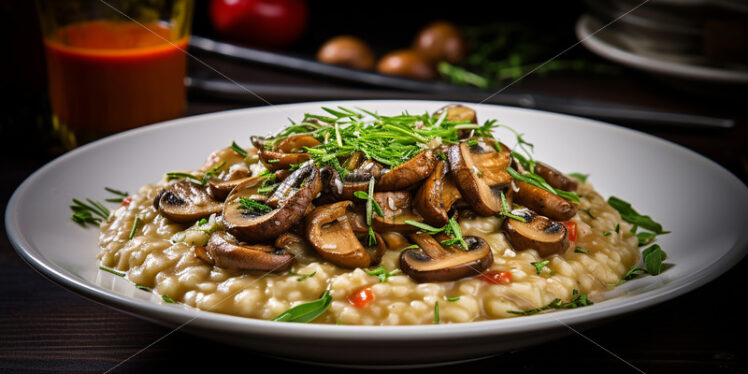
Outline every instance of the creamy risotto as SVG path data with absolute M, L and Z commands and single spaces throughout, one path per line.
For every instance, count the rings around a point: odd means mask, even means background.
M 513 150 L 492 136 L 492 121 L 479 126 L 472 109 L 451 105 L 431 115 L 365 116 L 346 110 L 329 110 L 330 116 L 310 116 L 273 137 L 252 139 L 253 146 L 234 146 L 214 152 L 198 171 L 168 174 L 162 181 L 141 188 L 100 225 L 101 265 L 126 272 L 127 279 L 174 300 L 203 310 L 268 320 L 291 314 L 286 320 L 333 324 L 370 325 L 404 325 L 465 322 L 512 317 L 555 305 L 583 306 L 599 300 L 601 293 L 614 287 L 639 260 L 639 243 L 631 225 L 588 184 L 569 177 L 521 152 L 528 144 L 521 137 Z M 313 310 L 310 316 L 295 316 L 302 304 Z

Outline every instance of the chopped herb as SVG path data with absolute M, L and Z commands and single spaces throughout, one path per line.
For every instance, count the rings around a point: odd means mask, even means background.
M 280 162 L 280 160 L 278 159 L 270 159 L 266 161 L 267 163 L 272 164 Z
M 140 290 L 148 292 L 152 291 L 152 288 L 146 286 L 140 285 L 136 285 L 135 287 Z
M 245 197 L 240 197 L 239 200 L 240 205 L 239 208 L 248 211 L 249 213 L 256 214 L 272 211 L 271 207 L 253 200 Z
M 435 302 L 434 311 L 434 324 L 438 324 L 440 323 L 439 308 L 439 302 L 437 301 Z
M 656 275 L 660 274 L 663 270 L 663 262 L 667 257 L 666 253 L 661 249 L 659 245 L 655 244 L 642 251 L 645 267 L 647 271 L 650 275 Z
M 448 159 L 446 154 L 444 153 L 437 153 L 437 155 L 436 156 L 441 159 L 445 161 L 449 160 Z
M 520 315 L 530 315 L 539 313 L 547 310 L 554 309 L 571 309 L 595 304 L 590 300 L 588 298 L 586 294 L 580 294 L 578 290 L 574 289 L 572 293 L 572 299 L 568 302 L 562 303 L 560 299 L 556 298 L 549 304 L 545 306 L 539 308 L 523 311 L 513 311 L 509 310 L 508 313 Z
M 614 229 L 615 232 L 618 233 L 620 232 L 620 224 L 616 224 L 615 228 Z
M 630 280 L 635 278 L 639 275 L 646 273 L 646 270 L 642 269 L 638 267 L 632 267 L 623 277 L 620 281 L 615 284 L 617 286 L 622 284 Z
M 460 300 L 460 297 L 458 296 L 456 297 L 447 297 L 446 300 L 450 302 L 455 302 Z
M 115 195 L 117 195 L 123 197 L 128 197 L 130 193 L 121 191 L 108 187 L 104 187 L 105 190 Z
M 476 140 L 470 140 L 466 142 L 468 146 L 476 146 L 478 143 L 478 141 Z
M 295 271 L 293 268 L 291 269 L 287 272 L 287 275 L 300 275 L 296 272 Z
M 517 215 L 511 214 L 509 211 L 508 202 L 507 204 L 506 198 L 503 192 L 501 190 L 500 194 L 502 209 L 498 214 L 500 216 L 506 217 L 512 219 L 525 223 L 527 222 L 525 218 Z
M 521 181 L 550 192 L 563 198 L 570 201 L 579 202 L 579 197 L 576 193 L 553 188 L 550 184 L 549 184 L 539 175 L 532 173 L 520 174 L 510 166 L 508 166 L 504 169 L 515 179 Z
M 191 179 L 196 181 L 200 181 L 201 179 L 194 175 L 188 173 L 180 172 L 170 172 L 166 174 L 168 180 L 176 179 L 181 178 Z
M 550 262 L 549 260 L 545 260 L 547 261 L 537 262 L 531 262 L 531 264 L 535 266 L 537 275 L 540 275 L 543 268 L 547 266 Z
M 603 235 L 607 237 L 612 235 L 612 233 L 610 232 L 604 232 Z
M 373 227 L 369 226 L 368 229 L 367 239 L 369 248 L 374 246 L 377 245 L 377 241 L 375 233 L 373 229 Z
M 421 248 L 418 245 L 414 244 L 400 249 L 401 252 L 407 250 L 412 249 L 416 249 Z
M 167 295 L 162 295 L 162 300 L 168 303 L 175 303 L 175 302 L 172 298 Z
M 397 275 L 400 271 L 399 269 L 395 269 L 391 272 L 387 270 L 384 266 L 379 266 L 379 267 L 375 269 L 370 271 L 366 271 L 366 274 L 370 275 L 375 276 L 378 278 L 380 283 L 385 283 L 388 279 L 389 277 Z
M 642 231 L 644 232 L 639 232 L 635 234 L 638 240 L 638 246 L 642 246 L 646 245 L 650 243 L 655 239 L 656 235 L 656 234 L 650 232 L 646 232 Z
M 461 229 L 458 222 L 454 218 L 450 218 L 448 223 L 445 227 L 444 232 L 445 234 L 453 236 L 455 238 L 451 239 L 442 241 L 441 244 L 448 246 L 458 244 L 464 250 L 468 250 L 468 246 L 464 239 L 462 235 Z
M 122 272 L 117 271 L 113 269 L 105 267 L 100 265 L 99 268 L 99 269 L 110 273 L 120 277 L 124 277 L 126 274 Z
M 74 198 L 72 200 L 74 204 L 69 207 L 73 212 L 71 219 L 83 227 L 88 223 L 97 225 L 101 223 L 102 219 L 107 219 L 110 213 L 110 211 L 100 203 L 87 198 L 86 203 Z
M 502 152 L 502 148 L 499 142 L 497 141 L 496 140 L 493 144 L 493 145 L 497 152 Z
M 272 321 L 291 322 L 301 322 L 303 323 L 310 322 L 320 316 L 328 309 L 332 302 L 332 297 L 329 292 L 329 290 L 325 290 L 319 299 L 309 302 L 301 304 L 291 308 L 272 319 Z
M 582 182 L 582 183 L 586 183 L 586 181 L 589 176 L 589 174 L 573 173 L 569 173 L 568 176 L 576 179 Z
M 610 205 L 620 213 L 623 220 L 651 231 L 658 235 L 669 233 L 669 231 L 664 231 L 662 225 L 656 222 L 650 217 L 645 215 L 641 215 L 632 208 L 631 204 L 621 199 L 614 196 L 611 196 L 608 200 L 608 204 Z
M 248 155 L 249 154 L 236 143 L 237 142 L 232 141 L 231 149 L 243 157 L 247 157 Z
M 297 282 L 300 282 L 306 279 L 314 276 L 315 274 L 316 276 L 316 271 L 309 274 L 304 274 L 297 278 Z
M 203 218 L 198 221 L 198 226 L 201 226 L 208 223 L 208 220 L 205 218 Z
M 580 247 L 576 247 L 574 251 L 576 253 L 580 253 L 587 254 L 590 253 L 586 250 Z
M 434 235 L 445 230 L 448 225 L 443 226 L 445 227 L 440 228 L 436 228 L 427 224 L 415 221 L 409 220 L 405 220 L 404 223 L 414 226 L 422 230 L 421 232 L 431 234 L 429 235 Z
M 383 211 L 382 211 L 381 207 L 375 199 L 371 198 L 371 202 L 373 210 L 373 212 L 380 216 L 380 217 L 384 217 Z M 356 191 L 355 193 L 354 191 L 354 196 L 365 201 L 366 199 L 368 204 L 368 201 L 370 196 L 367 192 L 363 191 Z
M 140 222 L 140 220 L 138 216 L 135 216 L 131 230 L 128 237 L 128 240 L 132 240 L 135 235 L 136 232 Z

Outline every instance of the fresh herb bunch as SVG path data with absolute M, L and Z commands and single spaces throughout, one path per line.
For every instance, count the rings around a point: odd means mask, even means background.
M 433 116 L 427 113 L 416 115 L 408 113 L 392 116 L 383 116 L 363 109 L 353 110 L 341 107 L 335 109 L 322 107 L 328 115 L 307 114 L 299 124 L 294 122 L 264 144 L 266 148 L 271 148 L 284 139 L 294 134 L 309 133 L 323 144 L 313 147 L 305 147 L 305 151 L 310 153 L 316 164 L 333 166 L 343 177 L 347 172 L 340 164 L 340 158 L 345 158 L 359 151 L 368 159 L 372 159 L 388 167 L 393 168 L 409 160 L 427 148 L 431 148 L 435 142 L 454 144 L 459 142 L 458 130 L 472 129 L 476 136 L 492 136 L 492 129 L 496 126 L 494 121 L 489 121 L 482 125 L 472 124 L 467 121 L 451 121 L 442 116 Z

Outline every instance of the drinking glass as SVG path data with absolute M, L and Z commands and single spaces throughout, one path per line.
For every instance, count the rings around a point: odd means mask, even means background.
M 192 0 L 36 0 L 45 46 L 54 129 L 67 149 L 103 136 L 147 124 L 179 117 L 186 108 L 186 92 L 184 82 L 186 67 L 186 50 L 194 5 Z

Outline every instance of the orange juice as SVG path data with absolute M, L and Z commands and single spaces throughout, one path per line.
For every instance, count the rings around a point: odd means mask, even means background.
M 184 112 L 186 104 L 184 80 L 186 67 L 186 48 L 189 37 L 173 38 L 176 33 L 167 26 L 156 24 L 141 25 L 133 22 L 89 21 L 67 25 L 57 30 L 45 40 L 52 108 L 58 123 L 79 138 L 86 139 L 176 117 Z

